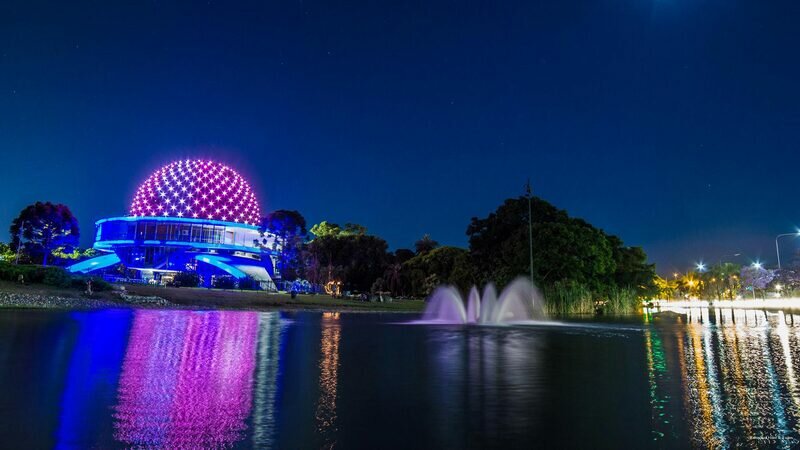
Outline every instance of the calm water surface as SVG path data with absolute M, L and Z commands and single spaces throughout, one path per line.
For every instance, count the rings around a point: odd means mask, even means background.
M 530 448 L 535 446 L 585 448 L 736 447 L 790 448 L 798 445 L 800 425 L 800 315 L 758 311 L 696 310 L 624 320 L 495 328 L 403 325 L 414 316 L 367 314 L 126 310 L 86 312 L 0 311 L 0 443 L 3 447 L 70 448 L 162 447 L 305 448 Z

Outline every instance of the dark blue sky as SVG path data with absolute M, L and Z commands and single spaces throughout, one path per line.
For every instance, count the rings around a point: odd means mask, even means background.
M 82 223 L 84 244 L 90 244 L 94 220 L 125 213 L 137 184 L 162 164 L 184 157 L 212 157 L 231 164 L 251 180 L 264 209 L 299 209 L 311 223 L 325 220 L 361 223 L 396 247 L 408 247 L 425 232 L 445 244 L 466 245 L 465 230 L 471 216 L 485 216 L 505 198 L 520 194 L 529 176 L 538 195 L 635 245 L 643 246 L 662 272 L 736 252 L 774 264 L 774 236 L 800 226 L 796 181 L 800 160 L 800 3 L 674 0 L 455 2 L 210 2 L 202 5 L 191 2 L 20 2 L 0 3 L 0 224 L 8 224 L 24 205 L 39 199 L 67 203 Z M 784 240 L 787 256 L 794 243 Z

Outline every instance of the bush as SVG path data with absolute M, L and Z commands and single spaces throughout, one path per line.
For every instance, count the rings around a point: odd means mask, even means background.
M 44 280 L 46 272 L 51 269 L 61 269 L 55 268 L 48 268 L 32 265 L 16 265 L 8 263 L 2 263 L 0 266 L 0 279 L 14 282 L 18 281 L 19 275 L 23 275 L 25 283 L 42 283 Z
M 107 291 L 112 289 L 112 285 L 100 277 L 89 277 L 72 275 L 62 268 L 53 266 L 47 267 L 32 265 L 16 265 L 0 262 L 0 280 L 17 282 L 20 274 L 23 275 L 25 284 L 36 283 L 63 288 L 72 288 L 85 290 L 87 280 L 92 279 L 93 291 L 97 292 L 102 291 Z
M 71 282 L 71 287 L 75 289 L 85 290 L 86 286 L 86 283 L 87 279 L 83 277 L 72 277 Z
M 239 289 L 244 290 L 260 290 L 260 283 L 250 276 L 246 276 L 245 278 L 239 279 L 238 284 Z
M 594 314 L 600 313 L 613 314 L 625 314 L 636 313 L 642 302 L 637 298 L 636 291 L 629 289 L 611 288 L 601 292 L 593 291 L 581 283 L 573 282 L 558 282 L 553 285 L 545 288 L 544 292 L 546 300 L 544 304 L 546 312 L 551 315 Z
M 18 269 L 23 266 L 16 266 L 6 262 L 2 262 L 4 263 L 0 263 L 0 279 L 7 281 L 17 281 Z
M 113 289 L 112 284 L 102 278 L 96 277 L 91 277 L 93 290 L 96 292 L 109 291 Z
M 70 287 L 72 283 L 72 276 L 68 272 L 61 268 L 55 267 L 45 267 L 47 268 L 42 268 L 44 273 L 43 278 L 43 283 L 47 285 L 64 288 L 66 287 Z
M 108 291 L 113 289 L 112 285 L 108 282 L 102 278 L 96 277 L 90 277 L 76 276 L 71 278 L 71 287 L 82 290 L 86 291 L 86 284 L 88 280 L 92 280 L 92 290 L 95 292 Z
M 200 283 L 200 276 L 195 272 L 180 272 L 175 275 L 172 284 L 177 287 L 197 287 Z
M 236 289 L 236 280 L 233 276 L 227 275 L 223 276 L 219 276 L 215 277 L 213 282 L 212 287 L 219 289 Z

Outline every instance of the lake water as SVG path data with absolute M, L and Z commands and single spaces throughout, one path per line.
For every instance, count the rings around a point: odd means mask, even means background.
M 422 326 L 401 324 L 417 316 L 364 314 L 209 311 L 106 310 L 82 312 L 0 311 L 0 444 L 6 448 L 224 447 L 243 448 L 506 448 L 557 447 L 588 448 L 737 447 L 789 448 L 800 443 L 800 315 L 754 311 L 697 310 L 632 319 L 505 327 Z

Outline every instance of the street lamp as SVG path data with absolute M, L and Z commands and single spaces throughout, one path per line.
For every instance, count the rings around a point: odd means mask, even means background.
M 756 261 L 751 264 L 751 265 L 754 269 L 758 269 L 759 270 L 763 268 L 763 264 L 759 261 Z
M 698 263 L 696 265 L 697 270 L 702 273 L 702 272 L 706 270 L 706 265 L 702 262 Z
M 779 238 L 787 236 L 796 236 L 794 237 L 800 236 L 800 230 L 796 231 L 798 232 L 792 233 L 786 233 L 777 235 L 775 239 L 776 252 L 778 268 L 780 271 L 781 267 L 780 258 L 780 254 L 778 240 Z
M 529 241 L 529 248 L 530 268 L 530 281 L 532 285 L 534 283 L 533 274 L 534 276 L 533 263 L 533 253 L 532 230 L 532 211 L 531 202 L 532 192 L 531 188 L 530 179 L 528 179 L 526 186 L 526 194 L 528 202 Z

